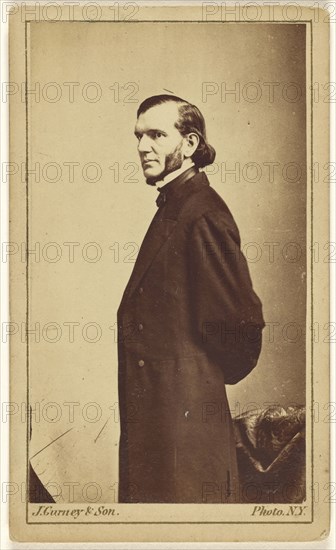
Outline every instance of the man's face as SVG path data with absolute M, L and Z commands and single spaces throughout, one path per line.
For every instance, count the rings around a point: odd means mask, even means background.
M 181 167 L 184 158 L 183 151 L 183 138 L 175 126 L 178 116 L 178 109 L 175 103 L 169 102 L 151 108 L 147 111 L 139 116 L 135 128 L 135 134 L 138 140 L 138 150 L 146 182 L 152 185 L 169 173 Z

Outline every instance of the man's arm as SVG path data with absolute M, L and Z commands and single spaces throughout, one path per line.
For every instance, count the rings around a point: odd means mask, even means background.
M 223 368 L 225 383 L 234 384 L 244 378 L 256 365 L 261 350 L 262 330 L 265 325 L 263 319 L 261 302 L 253 290 L 246 260 L 241 251 L 239 234 L 236 224 L 229 213 L 217 210 L 205 214 L 194 223 L 191 233 L 189 252 L 190 272 L 190 304 L 196 336 L 199 340 L 200 346 Z

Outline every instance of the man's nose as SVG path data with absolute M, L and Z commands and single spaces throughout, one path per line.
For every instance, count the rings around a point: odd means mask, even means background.
M 138 150 L 140 153 L 149 152 L 153 149 L 152 148 L 151 141 L 149 137 L 145 135 L 143 135 L 140 139 L 138 143 Z

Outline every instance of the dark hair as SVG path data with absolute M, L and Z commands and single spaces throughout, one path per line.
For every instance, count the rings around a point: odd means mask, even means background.
M 197 148 L 192 157 L 196 167 L 201 168 L 213 163 L 215 159 L 216 153 L 215 149 L 207 142 L 206 134 L 206 130 L 204 118 L 199 109 L 194 105 L 181 98 L 174 95 L 163 94 L 155 96 L 149 97 L 141 103 L 137 111 L 137 117 L 151 108 L 165 103 L 172 102 L 177 103 L 179 116 L 175 124 L 175 126 L 183 137 L 189 133 L 194 133 L 198 135 L 199 139 L 199 143 Z

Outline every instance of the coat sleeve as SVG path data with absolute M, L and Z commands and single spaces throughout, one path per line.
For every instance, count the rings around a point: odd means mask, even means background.
M 256 366 L 261 349 L 262 339 L 262 330 L 264 326 L 261 303 L 253 288 L 246 260 L 241 250 L 239 232 L 231 214 L 220 211 L 206 213 L 195 222 L 191 230 L 189 253 L 190 307 L 194 332 L 200 346 L 223 370 L 225 383 L 234 384 L 240 381 Z

